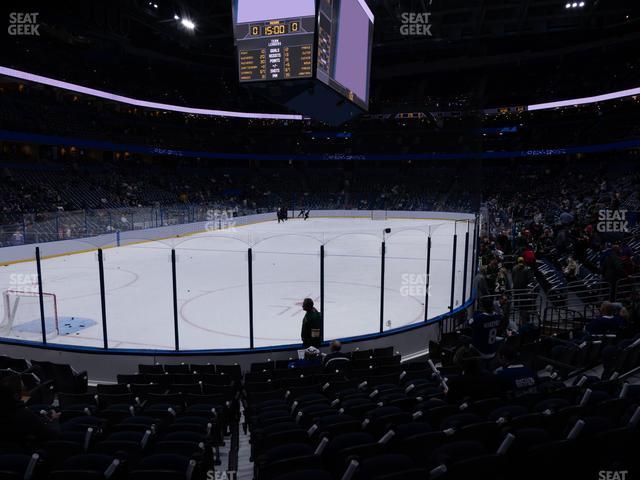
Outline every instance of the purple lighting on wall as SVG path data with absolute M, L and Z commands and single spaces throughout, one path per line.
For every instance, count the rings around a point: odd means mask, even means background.
M 67 82 L 61 81 L 38 75 L 0 66 L 0 75 L 21 79 L 26 81 L 48 85 L 54 87 L 135 106 L 191 114 L 208 116 L 242 118 L 249 119 L 285 120 L 298 121 L 303 120 L 303 115 L 277 114 L 271 114 L 240 112 L 196 108 L 152 102 L 128 97 L 90 88 Z
M 582 105 L 617 99 L 636 95 L 640 95 L 640 87 L 631 89 L 618 91 L 600 95 L 587 97 L 543 103 L 530 105 L 526 108 L 530 111 L 543 110 L 564 107 Z

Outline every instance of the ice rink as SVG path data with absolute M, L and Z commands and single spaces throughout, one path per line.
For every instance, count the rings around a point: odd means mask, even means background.
M 110 348 L 175 349 L 171 249 L 176 249 L 179 349 L 213 349 L 248 348 L 250 344 L 248 265 L 248 247 L 252 248 L 254 347 L 299 343 L 302 316 L 301 303 L 306 296 L 312 298 L 320 309 L 320 246 L 324 245 L 325 300 L 324 305 L 325 339 L 341 338 L 378 332 L 380 323 L 381 277 L 381 244 L 385 227 L 392 228 L 386 239 L 384 306 L 384 330 L 424 321 L 427 238 L 431 235 L 431 285 L 428 310 L 429 318 L 448 311 L 451 293 L 454 228 L 458 228 L 454 308 L 462 304 L 465 255 L 465 233 L 469 227 L 472 242 L 473 223 L 438 220 L 339 218 L 312 218 L 306 221 L 293 219 L 281 224 L 271 221 L 158 241 L 146 241 L 104 250 L 105 288 L 108 343 Z M 48 340 L 53 343 L 102 347 L 103 333 L 97 252 L 79 242 L 80 253 L 42 259 L 43 292 L 55 295 L 60 334 Z M 21 297 L 12 331 L 2 336 L 40 341 L 41 331 L 38 298 Z M 0 290 L 37 291 L 36 263 L 31 261 L 0 267 Z M 49 329 L 52 322 L 53 303 L 48 299 L 44 305 Z M 465 299 L 470 297 L 471 261 L 469 257 Z M 1 318 L 5 318 L 6 304 L 2 302 Z

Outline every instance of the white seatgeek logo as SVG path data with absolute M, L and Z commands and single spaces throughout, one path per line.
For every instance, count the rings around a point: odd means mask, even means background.
M 238 479 L 236 471 L 219 471 L 208 471 L 206 475 L 207 480 L 234 480 Z
M 627 210 L 599 210 L 598 217 L 597 230 L 600 232 L 621 232 L 625 233 L 629 231 L 627 216 Z
M 400 33 L 405 36 L 432 36 L 430 19 L 431 13 L 429 12 L 420 13 L 408 12 L 403 12 L 401 15 L 402 24 L 400 28 Z
M 400 294 L 404 297 L 423 297 L 430 293 L 431 289 L 431 285 L 428 286 L 427 276 L 426 274 L 406 273 L 401 274 L 401 280 L 402 284 L 400 288 Z
M 628 472 L 627 470 L 623 470 L 619 471 L 598 471 L 598 480 L 626 480 Z
M 28 13 L 24 12 L 11 12 L 9 15 L 9 19 L 8 34 L 12 36 L 40 36 L 38 19 L 39 13 L 35 12 Z
M 38 293 L 38 274 L 12 273 L 10 276 L 10 290 L 15 292 L 26 293 Z
M 206 231 L 210 232 L 223 229 L 227 229 L 231 232 L 235 231 L 236 221 L 232 210 L 221 209 L 207 210 L 207 222 L 205 226 Z

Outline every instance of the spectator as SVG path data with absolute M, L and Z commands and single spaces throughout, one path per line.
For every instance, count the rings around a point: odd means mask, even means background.
M 302 305 L 302 308 L 306 313 L 303 319 L 301 333 L 301 339 L 304 347 L 313 346 L 319 348 L 322 342 L 322 316 L 314 306 L 314 301 L 310 298 L 305 298 Z
M 498 336 L 499 331 L 504 325 L 504 319 L 498 314 L 494 312 L 493 303 L 491 297 L 485 297 L 481 299 L 481 310 L 474 313 L 473 317 L 469 320 L 469 324 L 472 330 L 472 335 L 471 344 L 479 353 L 483 359 L 490 359 L 494 358 L 501 339 Z
M 601 315 L 590 322 L 586 328 L 588 334 L 593 335 L 615 334 L 620 332 L 624 327 L 624 319 L 619 315 L 615 314 L 614 305 L 613 303 L 606 301 L 602 305 L 600 311 Z
M 528 244 L 524 251 L 523 250 L 522 256 L 526 265 L 534 269 L 535 271 L 536 261 L 536 257 L 535 253 L 533 249 L 533 245 L 529 244 Z
M 483 367 L 483 363 L 482 358 L 477 356 L 475 352 L 467 347 L 462 347 L 456 353 L 454 357 L 454 361 L 462 370 L 461 375 L 449 378 L 447 386 L 447 396 L 450 401 L 457 402 L 469 398 L 478 398 L 495 396 L 500 390 L 500 385 L 496 376 L 487 371 Z
M 503 294 L 505 292 L 509 289 L 509 281 L 507 269 L 503 267 L 500 267 L 496 275 L 495 288 L 495 293 L 499 294 Z
M 478 296 L 482 298 L 483 297 L 489 295 L 489 288 L 487 278 L 486 276 L 487 270 L 486 266 L 481 266 L 475 280 L 476 284 L 477 292 Z
M 46 417 L 37 414 L 28 409 L 18 398 L 18 392 L 14 389 L 8 386 L 3 382 L 0 386 L 0 428 L 3 438 L 19 443 L 28 448 L 34 447 L 45 441 L 53 439 L 57 436 L 57 431 L 55 427 L 60 414 L 52 412 Z
M 573 282 L 577 280 L 577 275 L 579 267 L 577 263 L 573 257 L 569 256 L 567 260 L 567 263 L 563 270 L 567 282 Z
M 325 356 L 323 360 L 323 366 L 326 368 L 333 364 L 337 364 L 339 365 L 350 360 L 348 356 L 341 351 L 342 346 L 340 341 L 334 340 L 330 346 L 330 353 Z
M 602 265 L 602 272 L 604 280 L 610 285 L 610 299 L 612 302 L 615 298 L 615 294 L 617 282 L 625 276 L 622 262 L 619 257 L 620 251 L 619 245 L 614 245 L 604 259 Z
M 517 262 L 512 271 L 512 278 L 513 286 L 514 290 L 524 290 L 528 288 L 530 283 L 533 281 L 533 274 L 530 268 L 526 265 L 523 257 L 518 257 Z
M 537 383 L 537 376 L 533 370 L 521 363 L 517 362 L 517 354 L 516 350 L 509 346 L 505 345 L 498 351 L 498 360 L 501 365 L 494 372 L 503 389 L 510 391 L 518 391 L 529 390 L 535 387 Z

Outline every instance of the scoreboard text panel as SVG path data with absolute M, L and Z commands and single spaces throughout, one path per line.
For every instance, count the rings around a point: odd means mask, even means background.
M 299 17 L 295 18 L 261 21 L 242 24 L 237 24 L 236 28 L 238 55 L 239 77 L 241 82 L 309 78 L 313 76 L 313 65 L 315 22 L 315 17 Z

